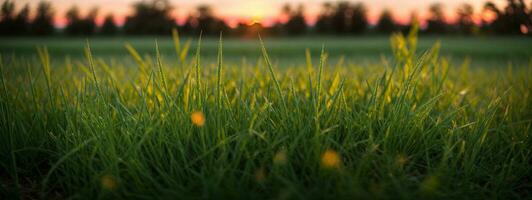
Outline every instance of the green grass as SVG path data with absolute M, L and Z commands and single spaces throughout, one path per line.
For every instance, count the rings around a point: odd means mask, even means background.
M 186 43 L 160 39 L 147 50 L 125 49 L 121 41 L 105 44 L 129 53 L 129 59 L 104 59 L 106 52 L 100 39 L 83 44 L 48 41 L 49 48 L 39 48 L 38 54 L 27 55 L 22 42 L 13 56 L 4 53 L 0 62 L 0 168 L 0 198 L 133 199 L 172 198 L 187 199 L 351 199 L 355 198 L 402 199 L 430 198 L 439 199 L 527 199 L 532 197 L 532 148 L 531 126 L 532 120 L 532 65 L 529 61 L 530 49 L 523 50 L 519 44 L 495 47 L 512 49 L 522 56 L 521 63 L 496 67 L 469 67 L 468 61 L 456 65 L 440 55 L 438 43 L 426 51 L 423 41 L 418 44 L 413 34 L 407 37 L 394 35 L 388 56 L 369 68 L 332 59 L 329 45 L 308 46 L 324 50 L 311 51 L 306 60 L 304 48 L 300 60 L 291 65 L 283 65 L 271 58 L 282 60 L 270 51 L 277 43 L 264 40 L 264 45 L 242 55 L 253 59 L 238 61 L 224 58 L 239 51 L 227 51 L 234 43 L 219 40 L 218 50 L 212 47 L 212 42 L 197 41 L 202 48 L 190 47 L 190 54 Z M 85 45 L 83 57 L 61 58 L 56 51 L 71 52 L 67 44 Z M 478 52 L 488 51 L 499 56 L 501 50 L 479 48 Z M 214 60 L 202 59 L 204 54 L 216 55 Z M 249 41 L 242 44 L 254 46 L 258 41 Z M 446 47 L 448 42 L 442 39 L 441 47 Z

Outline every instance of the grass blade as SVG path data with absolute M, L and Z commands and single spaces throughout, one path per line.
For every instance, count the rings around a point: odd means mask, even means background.
M 268 67 L 270 74 L 274 82 L 276 89 L 277 92 L 285 108 L 286 108 L 286 103 L 284 99 L 284 96 L 277 78 L 276 76 L 272 65 L 266 49 L 262 39 L 260 35 L 258 36 L 260 41 L 261 49 L 263 56 L 265 62 Z
M 216 94 L 217 105 L 219 109 L 223 106 L 221 106 L 222 102 L 222 83 L 223 63 L 223 52 L 222 33 L 220 33 L 218 48 L 217 65 L 217 96 Z

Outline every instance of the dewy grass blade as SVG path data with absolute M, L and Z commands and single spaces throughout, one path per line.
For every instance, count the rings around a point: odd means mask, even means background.
M 47 87 L 50 104 L 52 107 L 56 104 L 52 103 L 56 100 L 54 100 L 53 92 L 51 86 L 52 85 L 51 80 L 51 66 L 50 59 L 48 51 L 46 47 L 41 47 L 43 48 L 37 48 L 37 50 L 41 63 L 42 70 L 44 74 L 46 82 L 46 87 Z
M 284 107 L 286 108 L 286 102 L 285 102 L 283 93 L 281 89 L 281 87 L 278 80 L 276 76 L 272 65 L 269 57 L 262 39 L 260 35 L 257 37 L 259 37 L 261 48 L 263 56 L 265 62 L 268 67 L 270 74 L 274 82 L 276 89 L 277 92 L 281 100 Z
M 325 63 L 325 58 L 326 60 L 324 49 L 325 48 L 323 44 L 322 46 L 320 56 L 319 68 L 318 71 L 317 78 L 316 95 L 317 99 L 316 104 L 316 110 L 318 113 L 319 107 L 319 106 L 321 103 L 321 96 L 322 80 L 323 67 Z
M 87 60 L 89 64 L 90 71 L 95 85 L 97 90 L 97 95 L 101 97 L 102 97 L 100 86 L 98 82 L 97 76 L 95 70 L 95 66 L 91 50 L 89 41 L 87 40 L 86 42 L 85 53 Z
M 223 52 L 222 54 L 223 48 L 222 37 L 222 33 L 220 33 L 218 46 L 217 65 L 217 93 L 216 95 L 217 105 L 219 109 L 222 107 L 222 87 L 223 59 Z
M 155 46 L 156 54 L 157 64 L 159 72 L 159 74 L 161 81 L 163 85 L 165 95 L 168 91 L 168 88 L 165 76 L 163 69 L 163 65 L 161 59 L 161 57 L 159 49 L 158 43 L 159 42 L 155 41 Z
M 180 61 L 183 65 L 186 63 L 186 58 L 187 60 L 188 52 L 192 41 L 193 40 L 189 39 L 185 42 L 185 44 L 181 50 L 179 57 Z
M 202 104 L 202 94 L 201 73 L 201 47 L 202 37 L 202 33 L 201 31 L 198 40 L 197 47 L 195 55 L 195 64 L 196 84 L 196 88 L 197 98 L 199 106 L 203 105 Z
M 306 47 L 305 52 L 306 66 L 308 71 L 310 72 L 308 73 L 313 73 L 312 57 L 311 54 L 310 50 L 307 48 Z
M 178 30 L 175 28 L 173 28 L 172 31 L 172 38 L 174 43 L 174 47 L 176 52 L 176 56 L 177 56 L 180 62 L 182 61 L 179 58 L 180 58 L 181 50 L 180 40 Z

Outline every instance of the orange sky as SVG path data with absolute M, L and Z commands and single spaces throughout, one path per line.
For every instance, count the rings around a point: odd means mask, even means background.
M 325 2 L 335 2 L 337 1 L 317 0 L 215 0 L 169 0 L 174 7 L 172 15 L 180 22 L 198 5 L 203 4 L 211 5 L 214 9 L 216 15 L 225 19 L 230 25 L 234 25 L 239 21 L 249 21 L 254 20 L 262 22 L 265 25 L 270 25 L 279 19 L 279 14 L 282 6 L 287 2 L 295 6 L 301 3 L 306 7 L 305 16 L 310 23 L 314 22 L 317 14 L 319 13 L 321 5 Z M 353 0 L 350 2 L 363 2 L 369 9 L 369 19 L 372 24 L 377 20 L 380 12 L 384 9 L 389 9 L 393 11 L 395 17 L 398 21 L 403 23 L 408 22 L 412 11 L 416 11 L 422 20 L 427 14 L 427 10 L 430 4 L 437 2 L 443 3 L 449 20 L 453 20 L 454 16 L 454 12 L 459 5 L 466 2 L 475 6 L 475 12 L 479 12 L 486 0 L 357 0 Z M 100 15 L 99 20 L 108 13 L 114 13 L 118 22 L 122 23 L 125 16 L 131 12 L 130 5 L 140 0 L 51 0 L 56 12 L 56 24 L 62 27 L 65 23 L 64 16 L 66 10 L 74 5 L 78 5 L 82 11 L 86 11 L 95 6 L 100 7 Z M 25 3 L 29 3 L 33 7 L 39 0 L 15 0 L 19 8 Z M 505 0 L 491 0 L 500 6 L 505 5 Z M 529 5 L 532 0 L 525 0 Z M 476 20 L 480 19 L 479 15 Z

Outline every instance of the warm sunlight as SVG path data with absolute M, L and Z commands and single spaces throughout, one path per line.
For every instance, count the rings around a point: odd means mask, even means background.
M 229 16 L 233 13 L 239 15 L 239 18 L 244 21 L 248 21 L 247 22 L 246 24 L 251 25 L 259 23 L 261 23 L 265 17 L 269 14 L 270 15 L 275 15 L 275 13 L 267 13 L 267 9 L 263 9 L 269 7 L 268 2 L 262 1 L 252 1 L 248 2 L 245 2 L 241 3 L 245 6 L 234 8 L 235 9 L 228 8 L 230 9 L 220 9 L 219 12 L 220 15 L 224 15 Z
M 255 16 L 253 17 L 252 17 L 249 23 L 248 24 L 248 25 L 252 25 L 261 23 L 261 20 L 262 18 Z
M 119 199 L 479 199 L 532 199 L 532 125 L 532 0 L 135 0 L 0 0 L 0 199 Z
M 279 18 L 280 10 L 287 2 L 293 6 L 301 4 L 305 5 L 305 16 L 310 23 L 314 23 L 322 5 L 326 2 L 338 2 L 340 1 L 316 0 L 309 1 L 297 0 L 290 1 L 280 0 L 255 0 L 251 1 L 231 0 L 203 0 L 189 1 L 169 0 L 173 7 L 172 15 L 177 18 L 177 22 L 183 22 L 188 15 L 199 5 L 210 5 L 217 16 L 223 18 L 231 27 L 235 27 L 238 23 L 243 21 L 249 24 L 260 22 L 261 24 L 266 26 L 273 25 Z M 110 2 L 105 0 L 95 0 L 91 1 L 79 0 L 54 0 L 54 5 L 53 9 L 57 15 L 55 18 L 55 23 L 60 26 L 64 26 L 67 22 L 64 16 L 66 12 L 71 6 L 76 5 L 80 8 L 82 14 L 94 7 L 98 5 L 101 16 L 96 19 L 98 23 L 103 22 L 103 15 L 113 12 L 119 25 L 124 23 L 126 16 L 131 13 L 130 6 L 134 4 L 138 0 L 115 0 Z M 380 0 L 345 0 L 352 3 L 362 2 L 369 8 L 368 15 L 370 22 L 376 22 L 381 11 L 385 9 L 392 9 L 398 21 L 403 22 L 408 22 L 412 12 L 418 13 L 420 17 L 426 17 L 426 10 L 434 2 L 421 0 L 394 1 Z M 452 19 L 455 8 L 464 3 L 470 3 L 475 9 L 475 11 L 480 11 L 485 0 L 446 0 L 444 4 L 444 10 Z M 28 3 L 33 7 L 39 2 L 34 0 L 16 0 L 20 5 Z M 500 6 L 504 4 L 505 0 L 492 0 L 495 4 Z

